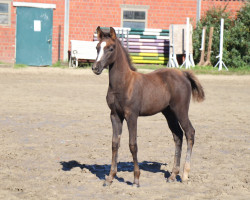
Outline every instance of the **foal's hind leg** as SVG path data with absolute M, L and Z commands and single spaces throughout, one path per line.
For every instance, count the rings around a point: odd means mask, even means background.
M 182 111 L 178 110 L 179 106 L 177 109 L 177 106 L 174 110 L 174 111 L 179 122 L 183 130 L 184 130 L 187 142 L 187 151 L 186 158 L 183 171 L 182 181 L 187 181 L 188 179 L 188 175 L 190 171 L 190 167 L 192 150 L 194 144 L 195 132 L 195 131 L 189 119 L 188 114 L 188 107 L 185 108 L 187 109 L 182 109 Z
M 124 118 L 119 116 L 118 114 L 111 113 L 110 117 L 111 117 L 112 126 L 113 130 L 112 145 L 112 160 L 110 172 L 109 176 L 106 179 L 104 183 L 104 186 L 107 186 L 111 184 L 113 180 L 116 175 L 117 171 L 117 165 L 118 151 L 120 144 L 120 138 L 122 131 L 122 125 Z
M 184 166 L 183 172 L 182 181 L 187 181 L 190 170 L 191 157 L 193 145 L 194 145 L 195 134 L 195 130 L 192 125 L 189 119 L 188 118 L 180 123 L 183 129 L 185 132 L 185 134 L 187 142 L 187 147 L 186 160 Z
M 166 118 L 170 129 L 173 135 L 174 140 L 175 144 L 175 150 L 174 163 L 171 176 L 168 179 L 169 182 L 174 181 L 175 181 L 176 177 L 180 170 L 180 163 L 182 147 L 183 136 L 183 132 L 181 128 L 175 115 L 172 110 L 168 107 L 162 112 L 165 117 Z

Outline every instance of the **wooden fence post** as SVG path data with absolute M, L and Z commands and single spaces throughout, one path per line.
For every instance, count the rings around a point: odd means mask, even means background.
M 208 45 L 207 54 L 206 63 L 205 61 L 204 66 L 212 65 L 211 64 L 211 59 L 210 61 L 211 56 L 211 52 L 212 44 L 213 35 L 214 27 L 210 27 L 209 37 L 209 41 Z

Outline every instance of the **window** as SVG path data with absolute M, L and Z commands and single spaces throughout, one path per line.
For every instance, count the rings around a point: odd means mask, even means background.
M 128 5 L 121 5 L 122 13 L 122 27 L 133 28 L 146 28 L 147 26 L 147 12 L 149 8 L 149 6 Z
M 9 0 L 0 0 L 0 25 L 10 25 L 10 21 L 11 9 L 10 10 L 11 6 L 10 8 L 11 4 L 11 1 Z

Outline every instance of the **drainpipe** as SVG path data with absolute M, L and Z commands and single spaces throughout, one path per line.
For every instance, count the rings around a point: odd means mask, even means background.
M 65 0 L 65 11 L 64 26 L 64 44 L 63 59 L 64 61 L 68 61 L 68 57 L 69 43 L 69 0 Z
M 196 18 L 196 22 L 197 24 L 200 20 L 201 12 L 201 0 L 197 0 L 197 9 Z

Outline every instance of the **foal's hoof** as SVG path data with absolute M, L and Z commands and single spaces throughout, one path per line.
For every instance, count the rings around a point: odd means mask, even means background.
M 189 178 L 188 177 L 184 177 L 184 175 L 181 180 L 181 182 L 188 182 Z
M 176 182 L 177 181 L 176 176 L 177 175 L 172 174 L 171 176 L 167 178 L 167 182 L 172 183 L 172 182 Z
M 189 177 L 187 173 L 183 173 L 182 178 L 181 177 L 182 182 L 188 182 L 189 181 Z
M 104 187 L 110 186 L 112 183 L 112 182 L 105 180 L 103 184 Z
M 138 179 L 133 182 L 133 187 L 138 188 L 140 187 L 139 180 Z
M 138 184 L 133 183 L 132 187 L 133 186 L 135 188 L 139 188 L 141 186 Z
M 167 181 L 167 182 L 172 183 L 172 182 L 176 182 L 176 179 L 172 179 L 168 178 Z

